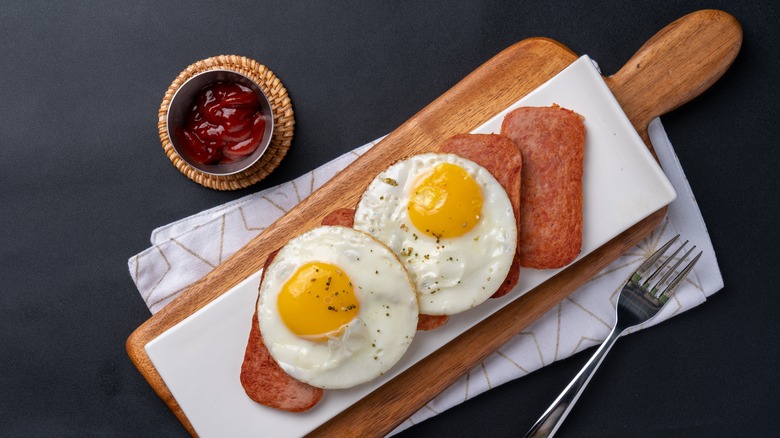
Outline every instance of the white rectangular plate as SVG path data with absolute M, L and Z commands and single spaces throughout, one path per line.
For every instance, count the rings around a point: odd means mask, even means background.
M 402 361 L 383 377 L 352 389 L 326 391 L 322 401 L 310 411 L 303 413 L 286 413 L 257 404 L 247 397 L 239 381 L 239 376 L 256 300 L 260 276 L 258 272 L 147 344 L 145 350 L 160 375 L 200 437 L 300 436 L 310 432 L 386 382 L 515 299 L 560 271 L 523 269 L 517 289 L 500 299 L 492 299 L 474 309 L 452 317 L 444 327 L 428 332 L 419 332 Z M 583 56 L 549 81 L 474 131 L 478 133 L 499 133 L 504 114 L 519 106 L 549 106 L 555 103 L 585 116 L 586 134 L 583 191 L 583 243 L 581 257 L 588 254 L 647 216 L 671 202 L 676 196 L 674 189 L 633 127 L 589 58 Z

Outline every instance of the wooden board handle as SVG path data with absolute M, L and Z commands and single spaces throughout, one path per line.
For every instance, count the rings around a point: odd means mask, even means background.
M 735 59 L 742 43 L 742 29 L 737 20 L 730 14 L 717 10 L 701 10 L 682 17 L 668 25 L 648 40 L 618 72 L 606 80 L 616 98 L 638 131 L 644 130 L 652 119 L 667 113 L 698 96 L 722 76 Z

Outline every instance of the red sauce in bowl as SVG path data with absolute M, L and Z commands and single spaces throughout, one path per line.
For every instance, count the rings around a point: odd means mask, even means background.
M 204 87 L 195 98 L 191 107 L 187 114 L 184 127 L 177 128 L 177 134 L 184 149 L 191 158 L 201 164 L 219 164 L 235 162 L 253 153 L 261 143 L 265 128 L 265 120 L 261 112 L 259 99 L 251 88 L 235 83 L 219 82 Z

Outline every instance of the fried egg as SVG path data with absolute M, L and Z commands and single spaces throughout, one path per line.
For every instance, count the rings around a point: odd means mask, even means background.
M 509 272 L 517 246 L 517 224 L 510 201 L 504 189 L 488 171 L 475 163 L 452 154 L 427 153 L 411 157 L 393 165 L 377 176 L 370 184 L 362 196 L 356 209 L 354 228 L 370 234 L 386 244 L 397 254 L 407 269 L 417 291 L 421 313 L 432 315 L 451 315 L 467 310 L 483 302 L 497 290 Z
M 266 269 L 259 293 L 258 320 L 263 340 L 270 353 L 283 370 L 296 379 L 314 386 L 328 389 L 347 388 L 372 380 L 389 370 L 405 353 L 415 334 L 419 310 L 416 292 L 404 267 L 390 249 L 369 235 L 342 226 L 323 226 L 311 230 L 289 241 L 278 253 Z

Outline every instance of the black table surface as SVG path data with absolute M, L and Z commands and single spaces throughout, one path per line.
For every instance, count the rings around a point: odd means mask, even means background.
M 646 1 L 548 2 L 544 1 L 362 2 L 181 2 L 53 2 L 8 0 L 0 6 L 0 197 L 0 290 L 0 437 L 58 436 L 189 436 L 131 363 L 124 349 L 128 335 L 151 316 L 128 274 L 127 259 L 148 247 L 153 228 L 296 177 L 395 128 L 491 57 L 515 42 L 533 36 L 547 36 L 597 60 L 606 75 L 616 72 L 646 40 L 671 21 L 697 9 L 718 8 L 733 14 L 744 27 L 744 43 L 734 65 L 716 84 L 696 100 L 662 117 L 706 221 L 725 281 L 725 288 L 699 307 L 619 342 L 561 429 L 559 436 L 640 437 L 769 435 L 780 427 L 776 406 L 780 403 L 780 344 L 775 323 L 780 305 L 777 228 L 779 143 L 771 137 L 777 130 L 780 14 L 777 1 Z M 277 74 L 290 92 L 296 118 L 294 143 L 287 157 L 270 177 L 250 188 L 226 193 L 203 188 L 181 175 L 163 154 L 157 134 L 157 110 L 166 88 L 181 70 L 194 61 L 227 52 L 259 60 Z M 404 432 L 402 436 L 518 436 L 526 431 L 590 355 L 590 350 L 493 389 Z

